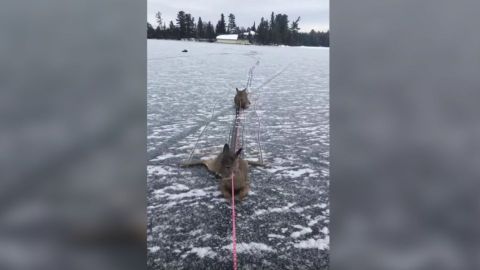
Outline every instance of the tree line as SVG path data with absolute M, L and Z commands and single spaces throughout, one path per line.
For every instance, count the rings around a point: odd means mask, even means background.
M 164 21 L 160 12 L 156 13 L 157 28 L 155 28 L 147 21 L 147 39 L 194 39 L 208 41 L 214 41 L 217 36 L 223 34 L 239 34 L 240 38 L 247 39 L 252 43 L 256 44 L 269 45 L 312 46 L 318 46 L 329 47 L 329 31 L 325 32 L 312 30 L 307 33 L 299 31 L 300 16 L 294 20 L 289 21 L 288 15 L 271 13 L 270 19 L 261 18 L 258 27 L 254 21 L 253 25 L 246 28 L 237 26 L 234 14 L 230 13 L 226 21 L 223 12 L 215 26 L 210 21 L 204 22 L 200 16 L 197 21 L 190 13 L 179 11 L 176 18 L 175 23 L 170 21 L 167 28 L 166 22 Z

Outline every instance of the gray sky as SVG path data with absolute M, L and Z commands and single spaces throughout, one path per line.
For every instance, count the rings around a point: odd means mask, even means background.
M 155 14 L 158 10 L 162 13 L 162 17 L 168 26 L 170 19 L 174 22 L 178 11 L 182 10 L 191 14 L 197 23 L 199 17 L 201 17 L 203 22 L 211 21 L 214 27 L 220 18 L 220 14 L 224 13 L 226 20 L 229 13 L 234 13 L 237 25 L 247 27 L 253 25 L 254 20 L 257 26 L 262 16 L 269 19 L 271 12 L 288 14 L 290 22 L 300 16 L 301 18 L 299 25 L 301 32 L 308 32 L 312 29 L 325 31 L 329 29 L 329 0 L 225 0 L 148 0 L 148 12 L 147 17 L 148 21 L 155 27 L 157 26 Z

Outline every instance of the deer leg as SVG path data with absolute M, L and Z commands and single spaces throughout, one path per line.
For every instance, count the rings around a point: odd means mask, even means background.
M 248 193 L 250 189 L 249 190 L 249 186 L 245 186 L 244 188 L 240 190 L 239 195 L 238 193 L 239 200 L 243 200 Z
M 220 189 L 223 195 L 227 201 L 230 201 L 231 200 L 231 196 L 230 192 L 226 186 L 221 186 L 221 188 Z
M 196 160 L 198 161 L 192 161 L 187 163 L 183 163 L 179 165 L 182 167 L 196 166 L 199 165 L 205 165 L 204 161 L 200 160 Z

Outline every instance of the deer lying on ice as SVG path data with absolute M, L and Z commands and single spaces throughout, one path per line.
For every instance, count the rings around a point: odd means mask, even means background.
M 232 194 L 232 172 L 234 175 L 234 189 L 235 195 L 239 197 L 240 200 L 243 200 L 249 191 L 248 164 L 263 166 L 264 164 L 257 162 L 244 160 L 240 156 L 242 149 L 242 147 L 234 153 L 230 149 L 229 145 L 225 144 L 221 153 L 216 158 L 208 160 L 198 160 L 182 164 L 182 167 L 185 167 L 199 165 L 205 165 L 207 169 L 217 175 L 220 179 L 219 186 L 220 190 L 226 199 L 230 201 Z

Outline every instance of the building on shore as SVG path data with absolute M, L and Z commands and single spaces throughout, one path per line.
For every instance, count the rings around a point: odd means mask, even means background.
M 251 44 L 249 40 L 247 39 L 240 38 L 238 34 L 223 34 L 225 35 L 220 35 L 216 37 L 216 41 L 219 43 L 232 44 L 240 44 L 247 45 Z

